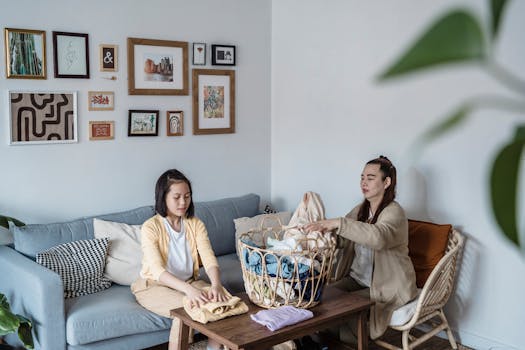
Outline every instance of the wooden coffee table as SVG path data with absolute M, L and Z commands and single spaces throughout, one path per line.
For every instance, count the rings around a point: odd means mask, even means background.
M 286 341 L 299 338 L 343 323 L 352 315 L 358 315 L 358 350 L 366 350 L 368 346 L 368 331 L 366 323 L 369 310 L 373 303 L 370 299 L 354 293 L 345 292 L 328 285 L 323 292 L 322 302 L 310 309 L 314 314 L 314 318 L 289 326 L 285 327 L 273 332 L 251 319 L 250 315 L 255 313 L 262 309 L 249 301 L 246 293 L 236 294 L 248 304 L 249 309 L 247 313 L 204 324 L 195 321 L 181 308 L 172 310 L 171 315 L 179 318 L 182 322 L 180 337 L 179 349 L 188 349 L 188 336 L 190 327 L 226 346 L 230 349 L 236 350 L 241 349 L 251 350 L 262 349 L 268 349 L 272 346 Z

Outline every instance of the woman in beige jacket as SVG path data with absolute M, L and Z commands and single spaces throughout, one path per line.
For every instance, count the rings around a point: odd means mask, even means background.
M 381 156 L 368 162 L 361 175 L 361 189 L 364 196 L 364 201 L 343 218 L 338 218 L 319 221 L 306 225 L 302 228 L 307 232 L 317 231 L 326 232 L 336 231 L 340 250 L 339 261 L 335 274 L 336 286 L 349 291 L 362 290 L 359 292 L 368 294 L 375 303 L 370 312 L 370 335 L 372 339 L 378 338 L 386 331 L 393 311 L 416 297 L 417 292 L 414 268 L 408 254 L 408 223 L 403 208 L 395 201 L 396 170 L 388 158 Z M 339 328 L 339 336 L 342 341 L 354 342 L 354 334 L 351 324 Z

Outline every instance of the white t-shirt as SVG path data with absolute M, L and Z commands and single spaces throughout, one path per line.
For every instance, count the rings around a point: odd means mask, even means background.
M 352 263 L 350 272 L 350 276 L 355 280 L 361 285 L 365 287 L 371 287 L 374 253 L 372 249 L 357 243 L 354 243 L 354 247 L 355 255 Z M 373 217 L 370 211 L 368 223 Z
M 164 223 L 170 238 L 168 252 L 167 271 L 176 277 L 184 281 L 185 281 L 193 277 L 193 261 L 190 250 L 189 243 L 187 242 L 184 230 L 184 224 L 181 217 L 181 232 L 178 232 L 173 229 L 166 218 L 164 218 Z

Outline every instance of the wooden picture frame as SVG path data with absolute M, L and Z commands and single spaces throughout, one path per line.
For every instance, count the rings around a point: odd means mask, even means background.
M 114 139 L 114 121 L 89 121 L 89 140 L 110 140 Z
M 100 44 L 99 47 L 99 63 L 100 71 L 105 72 L 114 72 L 118 71 L 118 45 Z
M 183 111 L 168 111 L 166 112 L 167 116 L 166 121 L 167 136 L 183 136 L 184 125 L 183 122 Z
M 128 136 L 158 136 L 159 122 L 159 110 L 129 110 L 128 127 Z
M 63 32 L 53 31 L 54 73 L 55 78 L 76 78 L 89 79 L 90 75 L 89 66 L 89 51 L 88 34 L 79 33 Z
M 46 32 L 41 30 L 5 28 L 4 33 L 5 48 L 6 76 L 9 79 L 47 79 L 46 68 L 47 64 L 46 59 Z
M 236 47 L 232 45 L 222 45 L 212 44 L 212 65 L 235 66 L 236 64 Z
M 193 43 L 193 62 L 192 60 L 193 65 L 206 65 L 206 44 L 204 43 Z
M 193 69 L 192 73 L 193 83 L 192 89 L 193 93 L 193 135 L 235 133 L 235 71 L 231 70 Z
M 128 67 L 128 91 L 129 95 L 188 95 L 189 91 L 188 82 L 188 42 L 134 38 L 127 38 Z
M 114 91 L 88 91 L 88 111 L 110 111 L 114 110 L 115 106 L 114 101 Z
M 74 143 L 78 141 L 77 114 L 77 91 L 24 91 L 8 91 L 9 123 L 9 132 L 10 130 L 9 145 L 43 144 L 58 143 Z

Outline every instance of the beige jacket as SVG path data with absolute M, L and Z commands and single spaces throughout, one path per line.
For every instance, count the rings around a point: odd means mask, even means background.
M 403 209 L 397 202 L 392 202 L 381 212 L 375 225 L 357 221 L 357 216 L 360 206 L 355 207 L 346 217 L 340 219 L 340 225 L 337 233 L 341 250 L 334 278 L 338 280 L 349 275 L 350 269 L 354 255 L 354 242 L 373 249 L 374 255 L 374 262 L 372 280 L 370 291 L 371 298 L 375 303 L 371 310 L 370 321 L 370 335 L 372 339 L 379 338 L 387 329 L 393 311 L 416 297 L 416 281 L 414 268 L 408 254 L 408 222 Z
M 169 235 L 164 224 L 163 217 L 158 214 L 144 222 L 141 231 L 141 243 L 143 254 L 141 274 L 142 278 L 158 281 L 161 274 L 166 270 L 168 255 Z M 217 260 L 212 249 L 204 223 L 196 217 L 191 218 L 184 218 L 184 231 L 189 244 L 193 262 L 193 278 L 195 281 L 198 277 L 201 261 L 206 270 L 213 266 L 218 266 Z

